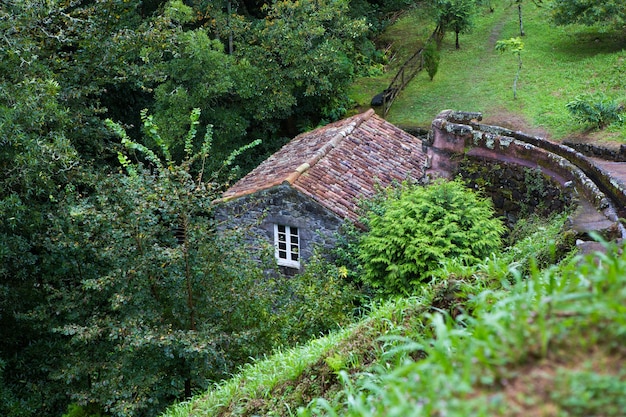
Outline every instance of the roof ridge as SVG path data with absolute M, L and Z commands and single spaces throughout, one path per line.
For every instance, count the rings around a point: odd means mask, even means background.
M 290 174 L 284 180 L 292 185 L 302 174 L 313 166 L 333 149 L 337 147 L 340 143 L 365 121 L 369 119 L 376 112 L 372 109 L 370 109 L 365 112 L 355 116 L 353 121 L 339 131 L 310 158 L 299 166 Z

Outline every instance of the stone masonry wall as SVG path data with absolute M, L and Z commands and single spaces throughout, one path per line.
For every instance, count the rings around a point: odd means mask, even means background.
M 312 199 L 286 184 L 282 184 L 275 187 L 225 202 L 221 202 L 217 208 L 218 218 L 225 227 L 237 227 L 247 229 L 252 236 L 263 239 L 272 246 L 274 241 L 274 223 L 298 227 L 299 231 L 301 264 L 305 264 L 312 254 L 316 246 L 327 248 L 333 247 L 335 242 L 335 234 L 344 221 Z
M 626 206 L 626 191 L 603 170 L 582 154 L 569 147 L 537 137 L 495 126 L 482 125 L 478 123 L 482 118 L 480 113 L 459 112 L 447 110 L 440 113 L 432 124 L 432 132 L 425 144 L 429 166 L 428 175 L 450 175 L 458 170 L 458 161 L 465 156 L 488 159 L 516 164 L 525 167 L 539 169 L 562 185 L 574 188 L 581 198 L 591 203 L 595 209 L 607 219 L 617 225 L 621 235 L 626 237 L 626 229 L 621 225 L 616 207 Z

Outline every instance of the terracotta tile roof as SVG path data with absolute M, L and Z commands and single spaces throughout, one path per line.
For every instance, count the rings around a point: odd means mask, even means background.
M 377 184 L 387 186 L 395 180 L 402 181 L 408 178 L 421 178 L 424 174 L 426 159 L 421 140 L 405 132 L 376 115 L 372 110 L 354 116 L 299 135 L 240 180 L 224 193 L 222 200 L 230 200 L 287 182 L 292 186 L 334 212 L 340 217 L 357 221 L 356 204 L 360 198 L 374 196 Z

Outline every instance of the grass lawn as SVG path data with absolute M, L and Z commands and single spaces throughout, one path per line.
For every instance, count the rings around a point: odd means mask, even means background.
M 387 117 L 390 122 L 405 127 L 428 127 L 433 118 L 442 110 L 449 109 L 483 112 L 485 123 L 500 125 L 559 140 L 567 138 L 616 144 L 626 141 L 626 127 L 612 126 L 601 131 L 590 131 L 573 121 L 565 106 L 580 94 L 602 94 L 621 103 L 626 101 L 626 34 L 581 26 L 556 27 L 550 24 L 548 10 L 529 4 L 524 10 L 524 49 L 521 54 L 523 64 L 517 88 L 517 99 L 513 99 L 513 85 L 518 63 L 516 55 L 510 52 L 500 53 L 495 50 L 496 41 L 519 36 L 517 8 L 510 6 L 508 0 L 497 3 L 493 14 L 485 9 L 481 11 L 471 32 L 460 36 L 460 50 L 454 48 L 454 33 L 447 34 L 442 46 L 439 70 L 432 82 L 424 72 L 418 75 L 397 98 Z M 407 48 L 403 44 L 408 41 L 412 47 L 420 47 L 415 37 L 426 38 L 433 29 L 427 25 L 428 16 L 415 9 L 403 17 L 382 38 L 405 57 Z M 353 85 L 352 96 L 359 104 L 360 108 L 367 107 L 372 96 L 386 88 L 398 68 L 394 62 L 383 76 L 360 79 Z

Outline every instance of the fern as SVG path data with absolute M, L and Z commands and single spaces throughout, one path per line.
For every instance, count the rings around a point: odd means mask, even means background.
M 404 185 L 397 197 L 387 200 L 384 209 L 376 213 L 371 213 L 368 219 L 370 230 L 360 242 L 359 257 L 363 263 L 364 281 L 386 295 L 407 295 L 413 293 L 421 283 L 434 276 L 445 259 L 454 258 L 465 265 L 480 262 L 500 247 L 504 227 L 501 221 L 495 217 L 490 201 L 482 198 L 467 188 L 459 181 L 437 181 L 431 185 L 422 187 Z

